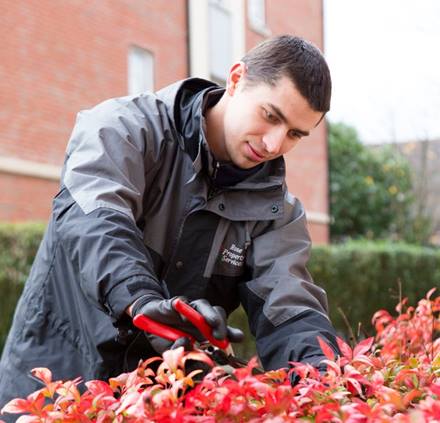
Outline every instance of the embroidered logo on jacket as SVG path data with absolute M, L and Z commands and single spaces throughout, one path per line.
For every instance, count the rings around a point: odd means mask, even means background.
M 231 265 L 237 267 L 242 267 L 244 263 L 245 256 L 241 253 L 243 253 L 243 248 L 240 248 L 233 244 L 228 248 L 224 248 L 222 251 L 221 256 L 221 262 L 223 262 Z

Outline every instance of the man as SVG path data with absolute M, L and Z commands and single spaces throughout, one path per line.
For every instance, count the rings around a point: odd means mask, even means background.
M 335 347 L 333 329 L 327 317 L 325 292 L 313 284 L 306 268 L 310 246 L 304 211 L 299 201 L 286 192 L 283 154 L 290 150 L 318 124 L 329 109 L 331 85 L 329 70 L 319 50 L 301 38 L 282 36 L 263 42 L 230 68 L 226 89 L 201 79 L 188 79 L 164 88 L 155 95 L 150 93 L 110 100 L 79 114 L 69 143 L 59 191 L 53 202 L 53 213 L 18 306 L 1 361 L 0 372 L 0 406 L 12 397 L 22 397 L 40 387 L 28 376 L 32 367 L 49 367 L 57 380 L 81 376 L 85 379 L 106 378 L 134 368 L 140 359 L 162 352 L 172 344 L 134 329 L 131 316 L 142 314 L 184 330 L 192 330 L 172 308 L 175 297 L 184 296 L 190 304 L 204 315 L 215 336 L 235 342 L 242 339 L 242 331 L 226 326 L 226 317 L 241 303 L 248 314 L 251 331 L 255 335 L 259 357 L 265 369 L 287 367 L 289 361 L 305 361 L 318 367 L 323 356 L 316 339 L 319 334 Z

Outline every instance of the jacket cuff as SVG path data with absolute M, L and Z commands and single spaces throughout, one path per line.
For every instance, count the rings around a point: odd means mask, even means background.
M 154 292 L 163 297 L 167 297 L 166 296 L 157 280 L 144 275 L 137 275 L 128 278 L 122 281 L 111 289 L 111 290 L 107 295 L 104 306 L 112 318 L 119 320 L 127 308 L 135 301 L 143 295 L 150 295 Z

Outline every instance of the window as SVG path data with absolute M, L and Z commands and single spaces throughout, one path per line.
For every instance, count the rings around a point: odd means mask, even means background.
M 151 52 L 137 46 L 131 46 L 128 53 L 128 91 L 129 95 L 138 94 L 145 91 L 154 91 L 154 58 Z
M 189 8 L 190 56 L 190 75 L 214 80 L 220 84 L 224 84 L 231 65 L 245 54 L 245 5 L 244 0 L 189 0 Z
M 225 79 L 228 74 L 229 68 L 233 62 L 232 16 L 226 1 L 210 0 L 209 7 L 208 25 L 209 29 L 209 66 L 210 78 L 222 84 L 224 83 Z
M 264 35 L 269 35 L 270 31 L 268 29 L 266 25 L 266 4 L 265 0 L 248 0 L 248 15 L 249 23 L 252 29 Z

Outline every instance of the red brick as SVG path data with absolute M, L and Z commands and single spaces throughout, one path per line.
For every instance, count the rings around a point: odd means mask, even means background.
M 127 94 L 127 55 L 129 46 L 133 44 L 146 48 L 155 55 L 155 83 L 157 89 L 188 75 L 188 65 L 186 0 L 103 0 L 97 1 L 75 0 L 56 1 L 48 0 L 20 2 L 0 1 L 2 53 L 0 65 L 0 155 L 62 166 L 66 145 L 78 111 L 90 107 L 107 98 Z M 287 156 L 289 189 L 302 200 L 309 211 L 327 214 L 327 153 L 325 128 L 322 124 L 310 138 Z M 59 183 L 34 178 L 0 174 L 0 206 L 0 218 L 9 220 L 46 219 L 50 209 L 50 201 Z M 267 0 L 267 23 L 272 34 L 291 33 L 306 37 L 322 48 L 322 0 Z M 311 224 L 313 237 L 325 242 L 328 238 L 326 225 Z M 263 40 L 262 36 L 246 28 L 246 49 Z
M 328 225 L 312 223 L 309 223 L 308 227 L 311 237 L 313 241 L 314 245 L 324 244 L 328 244 L 329 236 L 329 229 Z
M 156 86 L 160 87 L 187 76 L 187 57 L 186 1 L 174 0 L 172 8 L 167 1 L 125 0 L 117 1 L 105 0 L 101 1 L 71 0 L 60 2 L 43 0 L 39 2 L 10 2 L 4 7 L 0 32 L 2 43 L 2 63 L 0 69 L 0 86 L 2 94 L 2 111 L 0 115 L 0 154 L 54 164 L 62 164 L 65 149 L 77 112 L 107 98 L 127 94 L 127 53 L 130 45 L 135 44 L 147 48 L 154 54 L 156 61 Z
M 15 222 L 32 220 L 47 221 L 50 215 L 52 199 L 59 189 L 59 182 L 46 180 L 23 176 L 11 175 L 4 173 L 0 173 L 0 221 L 10 221 Z

